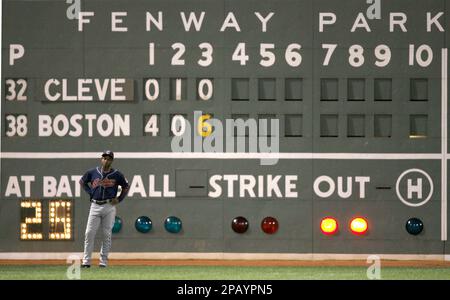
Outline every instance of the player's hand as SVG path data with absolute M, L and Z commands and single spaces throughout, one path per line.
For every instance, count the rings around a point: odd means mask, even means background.
M 113 198 L 111 202 L 112 205 L 117 205 L 119 202 L 118 198 Z

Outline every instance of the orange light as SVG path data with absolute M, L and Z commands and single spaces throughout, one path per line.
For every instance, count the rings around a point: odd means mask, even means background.
M 330 235 L 335 233 L 336 232 L 338 228 L 338 224 L 336 220 L 335 219 L 330 217 L 325 217 L 327 218 L 322 219 L 320 226 L 321 230 L 324 234 Z
M 352 220 L 350 224 L 350 229 L 353 233 L 358 234 L 364 234 L 368 229 L 368 225 L 367 221 L 364 218 L 358 217 L 353 219 Z

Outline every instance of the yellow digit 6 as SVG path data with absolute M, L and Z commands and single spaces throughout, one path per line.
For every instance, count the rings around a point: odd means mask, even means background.
M 208 114 L 207 114 L 199 117 L 197 128 L 198 134 L 203 137 L 205 137 L 209 136 L 212 132 L 212 127 L 210 123 L 204 122 L 212 117 Z

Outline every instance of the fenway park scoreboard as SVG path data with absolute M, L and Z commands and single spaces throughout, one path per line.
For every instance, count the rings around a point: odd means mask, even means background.
M 268 0 L 238 1 L 228 0 L 102 1 L 98 0 L 38 1 L 2 1 L 2 49 L 0 258 L 48 258 L 83 251 L 84 233 L 90 204 L 89 198 L 78 183 L 85 171 L 99 165 L 101 152 L 107 149 L 115 151 L 114 167 L 124 173 L 130 185 L 128 196 L 118 207 L 113 234 L 113 258 L 169 257 L 246 258 L 359 257 L 370 253 L 395 257 L 448 259 L 450 252 L 448 241 L 448 73 L 449 9 L 446 0 L 419 1 L 403 0 L 384 1 L 370 0 Z

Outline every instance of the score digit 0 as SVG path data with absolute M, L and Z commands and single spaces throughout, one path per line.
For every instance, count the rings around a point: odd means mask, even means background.
M 21 209 L 20 240 L 72 240 L 72 206 L 70 200 L 48 200 L 48 210 L 46 215 L 48 222 L 48 227 L 43 226 L 44 215 L 43 210 L 42 200 L 23 200 L 20 205 Z M 48 232 L 44 233 L 44 228 L 48 228 Z

